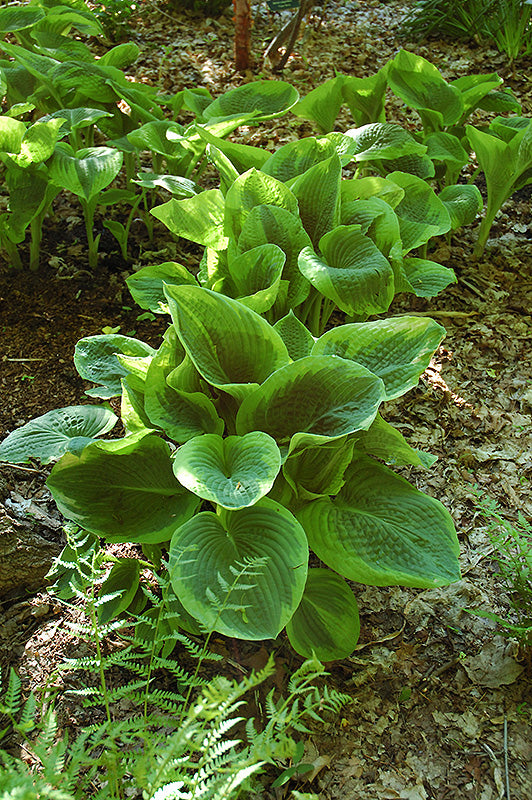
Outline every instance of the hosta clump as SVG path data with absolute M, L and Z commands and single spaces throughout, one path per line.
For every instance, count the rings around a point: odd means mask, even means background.
M 378 414 L 383 401 L 398 397 L 416 384 L 445 331 L 429 318 L 405 317 L 339 326 L 316 339 L 292 313 L 273 326 L 242 303 L 189 282 L 163 285 L 159 277 L 136 286 L 137 297 L 144 295 L 149 305 L 162 290 L 172 321 L 158 350 L 118 334 L 89 337 L 77 343 L 75 362 L 81 375 L 98 383 L 91 393 L 105 398 L 122 393 L 122 417 L 127 433 L 122 439 L 98 441 L 93 438 L 110 430 L 113 415 L 90 406 L 53 412 L 10 434 L 0 447 L 0 459 L 22 462 L 32 457 L 50 457 L 50 438 L 56 438 L 58 460 L 47 483 L 63 515 L 110 542 L 133 542 L 167 548 L 178 623 L 186 628 L 200 624 L 243 639 L 275 638 L 285 626 L 295 650 L 327 660 L 348 655 L 357 641 L 359 626 L 355 597 L 345 579 L 378 586 L 393 584 L 431 588 L 459 579 L 458 544 L 450 515 L 439 502 L 423 494 L 383 464 L 431 466 L 431 457 L 414 449 Z M 239 580 L 244 565 L 254 565 L 253 578 Z M 312 551 L 324 566 L 308 566 Z
M 425 258 L 423 250 L 431 239 L 472 221 L 480 208 L 480 195 L 475 186 L 448 186 L 438 196 L 424 178 L 403 171 L 405 158 L 425 158 L 432 167 L 426 145 L 420 144 L 398 125 L 375 122 L 350 131 L 307 138 L 284 145 L 271 155 L 260 149 L 217 139 L 203 130 L 200 135 L 208 137 L 208 154 L 220 172 L 220 188 L 204 191 L 182 200 L 173 199 L 151 211 L 175 234 L 205 247 L 198 278 L 202 286 L 235 298 L 267 318 L 273 325 L 291 310 L 316 336 L 323 332 L 335 307 L 356 321 L 387 311 L 396 292 L 408 291 L 422 297 L 432 297 L 456 279 L 453 271 Z M 357 171 L 352 179 L 342 179 L 342 169 L 353 161 Z

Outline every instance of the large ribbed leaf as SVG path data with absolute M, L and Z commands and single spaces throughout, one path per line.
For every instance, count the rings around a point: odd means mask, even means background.
M 448 210 L 429 185 L 419 177 L 401 172 L 392 172 L 387 177 L 406 191 L 403 198 L 395 208 L 400 224 L 401 239 L 403 244 L 403 252 L 407 252 L 428 242 L 430 238 L 448 232 L 451 226 L 451 221 Z
M 72 147 L 64 142 L 59 142 L 56 147 L 53 155 L 48 164 L 50 179 L 58 186 L 71 192 L 87 201 L 95 197 L 113 181 L 122 166 L 123 154 L 115 149 L 104 147 L 85 148 L 75 152 Z
M 170 544 L 169 572 L 173 588 L 186 610 L 206 627 L 226 635 L 243 639 L 258 640 L 276 637 L 290 619 L 300 602 L 304 590 L 308 566 L 308 548 L 305 532 L 292 514 L 282 506 L 266 498 L 253 506 L 237 511 L 220 510 L 218 515 L 208 512 L 200 513 L 177 530 Z
M 304 357 L 310 355 L 315 339 L 303 323 L 294 314 L 290 309 L 290 312 L 275 323 L 274 328 L 280 335 L 285 343 L 290 357 L 294 361 Z
M 301 449 L 291 449 L 283 467 L 283 472 L 285 479 L 298 497 L 305 500 L 324 495 L 336 495 L 344 484 L 344 474 L 352 459 L 355 441 L 366 432 L 360 431 L 350 437 L 343 437 L 312 446 L 306 446 L 303 441 Z
M 150 346 L 139 340 L 118 334 L 103 334 L 83 338 L 78 341 L 75 348 L 74 363 L 79 374 L 84 379 L 102 385 L 87 391 L 90 396 L 109 398 L 121 394 L 121 379 L 130 371 L 120 364 L 117 358 L 117 353 L 137 358 L 150 358 L 154 356 L 156 351 Z
M 262 166 L 262 171 L 279 180 L 285 182 L 303 173 L 318 163 L 333 156 L 335 152 L 335 145 L 328 139 L 324 138 L 306 137 L 306 138 L 287 143 L 276 150 Z
M 445 329 L 429 318 L 413 317 L 406 316 L 397 318 L 345 325 L 334 328 L 322 335 L 315 344 L 312 351 L 313 355 L 337 355 L 344 359 L 350 359 L 364 366 L 384 381 L 387 399 L 393 399 L 403 394 L 417 384 L 420 376 L 430 363 L 430 359 L 445 335 Z
M 426 147 L 418 142 L 406 131 L 400 126 L 395 124 L 375 122 L 358 128 L 348 130 L 344 135 L 350 137 L 356 144 L 353 156 L 355 161 L 362 162 L 384 159 L 393 159 L 408 155 L 423 155 L 426 151 Z
M 453 270 L 438 263 L 425 259 L 409 257 L 403 259 L 402 266 L 403 275 L 406 279 L 409 285 L 404 287 L 419 297 L 433 297 L 442 291 L 449 285 L 458 281 Z
M 443 132 L 438 132 L 428 135 L 424 141 L 427 148 L 427 154 L 433 161 L 441 161 L 448 167 L 455 171 L 457 176 L 459 170 L 469 161 L 469 155 L 462 146 L 461 142 L 456 136 Z
M 129 276 L 125 281 L 135 302 L 143 309 L 147 309 L 155 313 L 166 313 L 165 309 L 160 306 L 166 306 L 166 299 L 163 288 L 163 284 L 176 285 L 188 284 L 197 285 L 195 277 L 181 264 L 174 262 L 164 262 L 160 264 L 146 266 Z
M 106 407 L 84 405 L 56 409 L 32 420 L 23 426 L 14 430 L 0 445 L 0 461 L 15 463 L 25 463 L 34 458 L 45 464 L 58 459 L 67 451 L 78 453 L 98 436 L 103 435 L 111 430 L 119 419 Z
M 310 92 L 292 108 L 292 113 L 298 116 L 316 122 L 321 133 L 327 133 L 333 130 L 335 121 L 339 113 L 340 108 L 344 101 L 342 94 L 342 87 L 345 76 L 337 76 L 324 82 Z
M 173 321 L 180 340 L 199 373 L 210 383 L 240 399 L 253 390 L 254 385 L 262 383 L 270 374 L 290 360 L 282 339 L 263 318 L 237 301 L 202 288 L 191 286 L 169 286 L 165 289 Z
M 303 302 L 309 294 L 310 286 L 308 281 L 301 273 L 298 267 L 298 257 L 301 250 L 311 244 L 310 238 L 302 226 L 300 219 L 285 209 L 270 205 L 261 205 L 252 209 L 244 224 L 238 242 L 238 248 L 241 253 L 265 243 L 276 244 L 286 254 L 286 260 L 281 279 L 288 281 L 287 311 Z
M 356 450 L 376 457 L 389 464 L 401 466 L 409 465 L 419 466 L 425 468 L 430 468 L 438 458 L 423 451 L 415 449 L 409 445 L 403 436 L 398 430 L 388 423 L 378 414 L 368 431 L 360 431 L 350 437 L 350 442 Z
M 169 446 L 156 436 L 141 433 L 113 442 L 96 442 L 85 448 L 79 457 L 67 453 L 55 466 L 47 482 L 61 513 L 82 527 L 103 536 L 109 540 L 135 542 L 159 542 L 169 540 L 177 527 L 192 516 L 198 504 L 198 499 L 184 489 L 173 474 Z
M 481 194 L 478 188 L 472 184 L 463 184 L 446 186 L 440 194 L 439 198 L 443 203 L 449 213 L 451 221 L 451 230 L 455 230 L 463 226 L 471 224 L 475 219 L 478 213 L 482 210 L 483 202 Z
M 243 253 L 228 261 L 228 270 L 236 290 L 235 296 L 244 304 L 258 313 L 261 314 L 269 310 L 275 302 L 279 289 L 282 273 L 286 258 L 285 253 L 275 244 L 264 244 Z
M 352 591 L 344 579 L 328 569 L 320 568 L 309 569 L 304 593 L 300 604 L 293 616 L 286 626 L 287 635 L 294 649 L 301 655 L 307 658 L 316 657 L 323 662 L 349 657 L 354 650 L 359 637 L 360 627 L 357 603 Z
M 185 352 L 172 325 L 170 326 L 160 347 L 150 364 L 146 375 L 144 405 L 146 414 L 152 424 L 163 429 L 169 438 L 179 443 L 185 442 L 193 437 L 206 433 L 223 433 L 224 423 L 219 417 L 211 400 L 203 393 L 169 385 L 167 378 L 172 375 L 177 384 L 176 368 L 182 367 Z
M 7 6 L 0 9 L 0 32 L 5 33 L 9 33 L 18 31 L 33 27 L 37 23 L 45 17 L 45 12 L 40 8 L 24 6 Z
M 299 212 L 303 226 L 309 235 L 314 247 L 316 248 L 322 236 L 333 229 L 337 224 L 339 219 L 341 172 L 341 162 L 336 152 L 332 157 L 320 162 L 295 179 L 291 186 L 292 191 L 297 199 L 299 206 Z
M 345 435 L 370 426 L 384 397 L 384 387 L 381 380 L 362 366 L 341 358 L 328 356 L 308 356 L 283 367 L 272 375 L 241 404 L 236 421 L 237 432 L 242 434 L 255 430 L 264 430 L 281 443 L 288 442 L 294 434 L 305 433 L 304 441 L 315 444 Z
M 464 103 L 461 90 L 446 82 L 436 67 L 424 58 L 402 49 L 390 64 L 388 71 L 388 82 L 393 92 L 409 106 L 416 109 L 420 115 L 426 130 L 436 130 L 456 124 L 464 114 Z
M 485 74 L 464 75 L 451 82 L 452 86 L 460 91 L 464 107 L 463 118 L 464 119 L 481 104 L 484 99 L 491 94 L 497 95 L 502 93 L 491 91 L 498 87 L 503 81 L 497 74 L 493 73 Z M 514 110 L 514 108 L 510 108 L 505 110 Z
M 461 579 L 458 561 L 459 545 L 450 514 L 439 501 L 421 493 L 405 480 L 369 457 L 362 457 L 352 463 L 346 475 L 346 482 L 336 499 L 317 499 L 306 506 L 297 514 L 308 535 L 310 547 L 323 562 L 350 580 L 377 586 L 398 585 L 426 588 L 440 586 Z
M 251 120 L 255 123 L 280 116 L 288 111 L 299 99 L 299 95 L 296 89 L 286 82 L 278 81 L 263 80 L 248 83 L 224 93 L 206 107 L 202 113 L 206 120 L 222 119 L 236 115 L 241 115 L 249 113 Z
M 285 184 L 272 177 L 252 168 L 238 177 L 226 193 L 225 204 L 224 229 L 226 234 L 237 241 L 247 217 L 254 207 L 264 205 L 270 205 L 282 208 L 297 216 L 298 212 L 297 200 Z
M 385 121 L 385 111 L 384 104 L 387 85 L 387 65 L 373 75 L 363 78 L 352 76 L 343 76 L 342 93 L 344 100 L 348 105 L 356 125 L 360 126 L 370 123 Z
M 303 275 L 326 297 L 331 300 L 343 311 L 349 314 L 366 315 L 383 312 L 387 310 L 394 296 L 394 280 L 392 267 L 371 239 L 362 233 L 359 225 L 343 225 L 337 227 L 321 238 L 319 245 L 322 255 L 321 257 L 310 248 L 303 249 L 299 257 L 299 268 Z
M 166 120 L 156 120 L 146 124 L 128 134 L 127 138 L 133 145 L 141 150 L 148 150 L 171 159 L 178 158 L 186 155 L 186 151 L 183 147 L 180 141 L 184 130 L 182 126 L 174 122 Z M 170 139 L 167 134 L 171 132 L 178 135 Z
M 177 478 L 185 488 L 204 499 L 229 509 L 235 510 L 253 505 L 270 491 L 281 466 L 281 454 L 274 439 L 264 432 L 255 431 L 242 436 L 229 436 L 224 439 L 216 434 L 207 434 L 191 439 L 179 448 L 174 459 L 173 470 Z
M 219 189 L 212 189 L 182 200 L 171 200 L 150 210 L 150 213 L 165 224 L 172 233 L 204 246 L 222 250 L 226 249 L 228 241 L 223 232 L 224 206 L 224 197 Z
M 23 137 L 26 132 L 26 126 L 22 121 L 5 116 L 0 117 L 0 152 L 5 153 L 19 153 Z

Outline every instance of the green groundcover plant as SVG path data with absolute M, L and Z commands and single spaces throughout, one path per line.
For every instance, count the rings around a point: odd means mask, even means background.
M 117 421 L 112 411 L 100 406 L 79 406 L 51 412 L 13 432 L 0 446 L 0 460 L 20 463 L 36 457 L 47 463 L 58 458 L 47 483 L 63 515 L 109 542 L 134 542 L 168 552 L 168 575 L 183 616 L 178 625 L 197 627 L 197 622 L 233 637 L 252 640 L 275 639 L 284 627 L 293 646 L 300 654 L 329 660 L 350 655 L 358 639 L 359 625 L 355 596 L 345 579 L 371 585 L 440 586 L 459 579 L 458 543 L 450 515 L 439 502 L 422 493 L 382 463 L 428 467 L 434 459 L 414 449 L 378 413 L 384 401 L 399 397 L 415 385 L 445 333 L 433 320 L 413 316 L 341 325 L 316 338 L 291 312 L 273 326 L 245 304 L 202 287 L 179 265 L 167 265 L 166 281 L 151 267 L 135 276 L 135 292 L 152 304 L 157 295 L 173 321 L 157 351 L 135 339 L 113 334 L 84 338 L 76 346 L 75 363 L 80 375 L 98 385 L 89 393 L 105 399 L 120 395 L 125 437 L 98 441 Z M 229 587 L 240 564 L 260 558 L 262 566 L 251 587 L 234 592 L 230 603 L 219 615 L 212 605 L 213 587 Z M 123 581 L 129 586 L 139 580 L 134 565 Z

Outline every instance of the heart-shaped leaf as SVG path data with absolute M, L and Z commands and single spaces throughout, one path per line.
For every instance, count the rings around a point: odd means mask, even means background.
M 411 317 L 406 316 L 390 319 L 345 325 L 334 328 L 322 335 L 315 344 L 312 351 L 313 355 L 337 355 L 344 359 L 350 359 L 364 366 L 384 381 L 387 399 L 393 399 L 403 394 L 417 384 L 420 376 L 430 363 L 430 359 L 445 335 L 445 329 L 429 318 Z
M 183 266 L 175 262 L 163 262 L 163 263 L 144 267 L 128 277 L 126 283 L 134 300 L 141 308 L 149 310 L 155 313 L 165 313 L 166 299 L 163 288 L 163 284 L 176 285 L 184 284 L 197 285 L 195 277 Z
M 235 294 L 239 301 L 258 313 L 262 314 L 270 309 L 276 301 L 286 257 L 284 253 L 276 244 L 264 244 L 243 253 L 228 261 L 228 270 L 236 290 Z
M 87 201 L 95 197 L 112 182 L 121 169 L 123 158 L 123 153 L 108 147 L 98 147 L 86 148 L 75 152 L 71 146 L 63 142 L 59 142 L 48 164 L 50 179 L 58 186 L 68 190 Z
M 424 145 L 419 143 L 406 131 L 401 126 L 390 123 L 380 123 L 376 122 L 357 128 L 348 130 L 344 135 L 351 138 L 356 145 L 353 155 L 355 161 L 362 162 L 386 159 L 393 159 L 408 155 L 424 155 L 427 149 Z
M 344 100 L 348 105 L 356 125 L 361 126 L 366 124 L 385 121 L 385 111 L 384 104 L 387 85 L 387 65 L 373 75 L 362 78 L 347 75 L 343 76 L 342 93 Z
M 117 354 L 141 358 L 150 358 L 154 356 L 156 351 L 150 346 L 139 340 L 118 334 L 104 334 L 82 338 L 76 344 L 74 356 L 74 363 L 80 376 L 84 379 L 101 385 L 87 391 L 90 396 L 108 398 L 120 395 L 121 391 L 121 379 L 128 374 L 129 370 L 120 364 L 117 358 Z
M 393 172 L 386 177 L 405 190 L 405 195 L 398 205 L 394 209 L 399 219 L 401 238 L 403 245 L 403 252 L 405 253 L 428 242 L 430 238 L 448 232 L 451 226 L 451 222 L 448 210 L 429 185 L 421 178 L 401 172 Z
M 314 344 L 315 340 L 311 333 L 301 321 L 300 321 L 291 310 L 288 314 L 275 323 L 274 328 L 280 335 L 287 347 L 290 358 L 294 361 L 309 355 Z
M 321 238 L 319 246 L 323 256 L 318 255 L 310 248 L 303 249 L 299 257 L 299 268 L 303 275 L 326 297 L 331 300 L 342 310 L 349 314 L 366 315 L 383 312 L 387 310 L 394 296 L 394 277 L 391 265 L 372 241 L 361 232 L 359 225 L 343 225 L 337 227 Z
M 442 291 L 449 285 L 453 283 L 457 283 L 457 278 L 453 270 L 430 260 L 411 257 L 403 259 L 402 266 L 403 274 L 408 283 L 408 287 L 403 287 L 419 297 L 434 297 Z
M 174 324 L 180 340 L 199 373 L 211 384 L 240 399 L 254 389 L 254 385 L 262 383 L 270 374 L 290 360 L 282 339 L 263 318 L 237 301 L 203 288 L 192 286 L 166 286 L 165 290 Z
M 111 410 L 100 406 L 81 405 L 56 409 L 36 418 L 9 434 L 0 445 L 0 461 L 15 463 L 25 463 L 34 458 L 45 464 L 58 459 L 68 451 L 78 454 L 87 445 L 97 437 L 109 432 L 119 420 Z
M 286 182 L 297 176 L 302 174 L 318 163 L 332 157 L 336 151 L 334 145 L 329 139 L 323 138 L 307 137 L 283 145 L 274 152 L 262 166 L 262 171 L 271 176 L 281 181 Z
M 363 457 L 353 462 L 346 475 L 346 482 L 336 499 L 317 499 L 306 506 L 297 514 L 309 538 L 309 545 L 323 562 L 349 579 L 362 583 L 379 586 L 398 585 L 427 588 L 444 585 L 461 579 L 458 561 L 459 546 L 452 519 L 443 505 L 436 500 L 420 492 L 405 480 L 371 458 Z
M 483 202 L 481 194 L 478 188 L 472 184 L 446 186 L 440 193 L 439 198 L 446 208 L 449 214 L 451 222 L 451 230 L 455 230 L 463 226 L 471 224 L 475 219 L 478 213 L 482 210 Z
M 312 446 L 306 446 L 304 441 L 300 450 L 291 448 L 283 467 L 283 474 L 288 483 L 298 497 L 305 500 L 324 495 L 336 495 L 344 484 L 344 474 L 352 459 L 355 441 L 366 432 L 360 431 L 350 437 L 344 437 Z
M 230 436 L 224 439 L 216 434 L 207 434 L 191 439 L 179 448 L 174 459 L 174 474 L 183 486 L 200 497 L 228 509 L 235 510 L 253 505 L 270 491 L 281 466 L 281 456 L 275 441 L 266 433 L 255 431 L 242 436 Z
M 298 116 L 316 122 L 321 133 L 327 133 L 333 130 L 336 118 L 344 101 L 342 93 L 342 88 L 345 76 L 339 75 L 334 78 L 327 80 L 311 91 L 292 108 L 292 113 Z
M 360 431 L 350 437 L 350 441 L 356 450 L 376 457 L 390 464 L 400 466 L 411 465 L 429 468 L 436 462 L 437 456 L 412 448 L 398 430 L 388 423 L 378 414 L 375 420 L 367 431 Z
M 223 232 L 224 206 L 224 197 L 219 189 L 212 189 L 182 200 L 171 200 L 150 210 L 150 213 L 165 224 L 172 233 L 202 245 L 224 251 L 227 247 L 228 241 Z
M 96 442 L 86 447 L 79 457 L 67 453 L 54 467 L 47 483 L 61 513 L 82 527 L 113 541 L 142 542 L 160 542 L 169 540 L 176 528 L 193 515 L 198 505 L 197 497 L 186 491 L 173 475 L 169 446 L 155 435 L 142 433 L 113 442 Z
M 287 635 L 295 651 L 306 658 L 315 657 L 324 662 L 348 657 L 353 652 L 359 638 L 360 626 L 357 603 L 352 591 L 344 579 L 329 569 L 313 568 L 308 571 L 307 581 L 301 603 L 286 626 Z
M 225 204 L 224 229 L 226 235 L 237 241 L 247 217 L 254 207 L 264 205 L 270 205 L 282 208 L 297 216 L 298 212 L 298 205 L 297 200 L 285 184 L 272 177 L 252 168 L 238 177 L 226 193 Z
M 266 498 L 251 507 L 236 511 L 221 510 L 219 515 L 203 511 L 177 530 L 170 544 L 169 572 L 173 588 L 186 610 L 206 627 L 226 635 L 243 639 L 256 640 L 276 637 L 290 619 L 300 602 L 304 590 L 308 566 L 308 548 L 305 532 L 292 514 L 282 506 Z
M 148 150 L 171 159 L 178 158 L 186 155 L 186 151 L 181 143 L 180 139 L 183 138 L 184 128 L 177 123 L 166 120 L 157 120 L 148 123 L 133 131 L 127 135 L 128 140 L 137 148 L 141 150 Z M 170 132 L 177 134 L 177 138 L 170 139 L 168 134 Z
M 286 82 L 278 81 L 263 80 L 248 83 L 224 93 L 205 108 L 203 112 L 204 118 L 208 120 L 222 119 L 236 115 L 250 114 L 250 119 L 254 122 L 264 121 L 280 116 L 288 111 L 299 100 L 299 95 L 296 89 Z
M 380 379 L 360 365 L 337 357 L 323 356 L 307 356 L 279 369 L 244 400 L 237 414 L 236 427 L 239 434 L 260 430 L 267 432 L 279 443 L 288 442 L 294 434 L 305 433 L 305 438 L 315 444 L 369 427 L 375 416 L 384 395 L 384 387 Z

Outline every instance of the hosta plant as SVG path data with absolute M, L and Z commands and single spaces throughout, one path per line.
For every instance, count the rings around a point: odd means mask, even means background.
M 412 448 L 379 413 L 385 400 L 399 397 L 416 384 L 445 332 L 428 318 L 405 317 L 342 325 L 316 338 L 292 313 L 272 325 L 245 304 L 202 287 L 179 265 L 166 265 L 167 281 L 153 270 L 135 285 L 136 297 L 171 314 L 172 322 L 158 351 L 134 339 L 113 334 L 81 339 L 74 359 L 81 376 L 98 384 L 90 394 L 107 398 L 121 394 L 124 438 L 95 441 L 113 423 L 110 413 L 93 406 L 55 411 L 10 434 L 0 447 L 0 459 L 20 463 L 34 457 L 50 460 L 54 445 L 58 459 L 47 483 L 63 515 L 110 542 L 138 542 L 148 549 L 167 549 L 169 577 L 175 597 L 176 625 L 212 627 L 225 635 L 252 640 L 276 638 L 284 627 L 294 648 L 305 657 L 313 652 L 324 661 L 347 656 L 356 644 L 359 628 L 355 596 L 346 580 L 373 585 L 440 586 L 459 579 L 458 543 L 450 515 L 439 502 L 422 493 L 384 464 L 430 466 L 431 457 Z M 248 582 L 234 584 L 245 564 L 257 565 Z M 218 608 L 213 600 L 232 587 L 230 602 Z
M 335 307 L 357 321 L 387 311 L 396 292 L 404 291 L 431 298 L 455 279 L 453 271 L 425 258 L 425 249 L 431 238 L 472 221 L 480 208 L 480 193 L 474 186 L 449 186 L 438 196 L 425 180 L 396 168 L 405 158 L 423 156 L 427 149 L 399 126 L 386 123 L 374 123 L 343 133 L 333 133 L 320 138 L 311 137 L 284 145 L 271 155 L 258 148 L 227 142 L 208 134 L 209 156 L 220 172 L 220 189 L 210 189 L 181 200 L 173 199 L 150 212 L 175 234 L 205 247 L 198 278 L 202 286 L 236 298 L 274 323 L 291 311 L 317 336 L 323 332 Z M 358 171 L 352 179 L 342 179 L 342 166 L 354 162 Z M 383 175 L 365 175 L 371 169 Z

